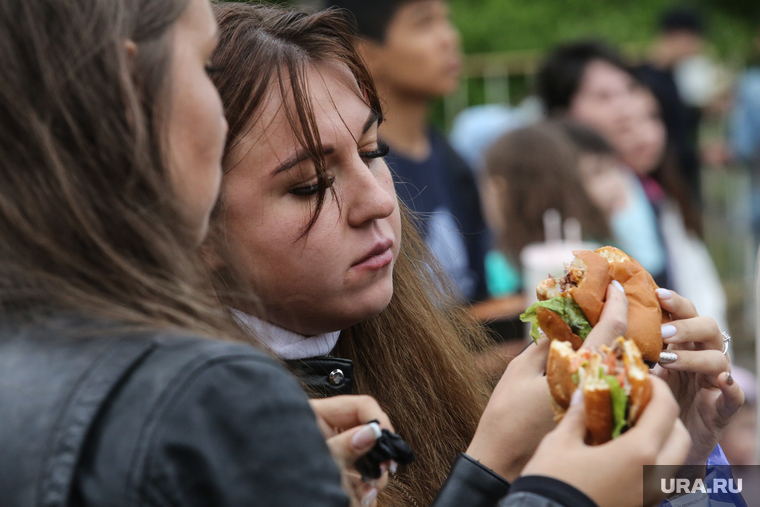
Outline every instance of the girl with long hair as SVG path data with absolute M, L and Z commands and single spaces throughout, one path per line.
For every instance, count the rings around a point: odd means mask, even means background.
M 382 159 L 387 150 L 376 136 L 383 112 L 375 87 L 357 50 L 351 28 L 339 11 L 325 11 L 313 14 L 261 5 L 226 3 L 215 6 L 222 36 L 211 63 L 221 71 L 215 75 L 230 126 L 221 195 L 205 256 L 213 268 L 218 293 L 244 330 L 251 330 L 273 352 L 290 363 L 317 396 L 349 391 L 373 395 L 388 414 L 402 437 L 416 450 L 418 461 L 397 471 L 380 497 L 380 505 L 430 505 L 436 497 L 446 505 L 487 505 L 482 498 L 497 498 L 520 473 L 542 436 L 554 426 L 543 371 L 548 346 L 531 347 L 514 361 L 486 407 L 490 389 L 473 356 L 485 346 L 483 332 L 456 304 L 448 285 L 421 242 L 408 211 L 398 204 L 390 171 Z M 612 318 L 596 332 L 596 340 L 614 339 Z M 625 298 L 617 291 L 610 298 L 624 305 Z M 481 491 L 472 492 L 473 484 L 486 484 Z M 518 405 L 525 417 L 513 414 Z M 463 469 L 470 480 L 460 480 Z
M 230 343 L 237 335 L 195 258 L 218 193 L 226 129 L 221 102 L 209 75 L 208 61 L 217 43 L 217 27 L 208 0 L 0 0 L 0 63 L 8 70 L 0 75 L 0 303 L 0 410 L 4 414 L 0 438 L 0 497 L 5 506 L 199 505 L 348 506 L 338 471 L 302 390 L 284 369 L 260 350 Z M 374 418 L 390 430 L 388 419 L 369 397 L 348 397 L 315 407 L 322 425 L 348 431 L 327 440 L 336 455 L 352 460 L 373 448 L 376 432 L 363 424 Z M 251 397 L 251 385 L 263 391 Z
M 493 143 L 485 155 L 486 180 L 484 193 L 492 199 L 488 208 L 491 221 L 502 226 L 496 227 L 499 249 L 507 254 L 512 262 L 519 263 L 520 253 L 528 244 L 545 241 L 543 215 L 547 209 L 557 209 L 563 218 L 574 218 L 579 221 L 584 240 L 599 243 L 607 243 L 612 236 L 608 222 L 608 218 L 598 204 L 590 197 L 579 175 L 580 154 L 558 122 L 541 122 L 506 133 Z

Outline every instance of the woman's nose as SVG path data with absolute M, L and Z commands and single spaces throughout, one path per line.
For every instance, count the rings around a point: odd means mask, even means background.
M 376 160 L 371 163 L 376 167 L 368 168 L 365 162 L 361 161 L 362 167 L 357 167 L 356 177 L 347 190 L 351 197 L 345 201 L 348 206 L 347 214 L 349 224 L 354 227 L 360 227 L 369 222 L 386 218 L 393 213 L 397 205 L 397 199 L 391 175 L 383 160 Z

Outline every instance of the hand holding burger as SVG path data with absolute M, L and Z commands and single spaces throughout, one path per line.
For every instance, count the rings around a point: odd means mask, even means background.
M 662 346 L 661 323 L 668 320 L 668 316 L 663 314 L 656 292 L 657 286 L 647 271 L 635 260 L 620 250 L 609 246 L 593 251 L 574 251 L 575 259 L 566 269 L 564 276 L 558 279 L 552 276 L 540 283 L 536 289 L 539 301 L 533 305 L 521 316 L 521 320 L 532 323 L 531 336 L 536 340 L 540 337 L 539 328 L 551 339 L 570 342 L 575 351 L 580 348 L 593 327 L 598 323 L 606 298 L 607 287 L 612 280 L 617 281 L 623 288 L 629 300 L 628 326 L 625 336 L 635 342 L 644 359 L 651 364 L 658 362 Z
M 744 402 L 744 393 L 730 375 L 731 367 L 728 354 L 723 354 L 723 337 L 717 324 L 711 317 L 699 316 L 692 302 L 669 290 L 659 288 L 658 293 L 662 306 L 672 317 L 673 321 L 663 326 L 663 339 L 666 349 L 663 354 L 669 357 L 655 367 L 654 374 L 667 382 L 681 406 L 681 418 L 692 436 L 694 444 L 686 464 L 703 465 L 719 440 L 724 429 Z
M 619 337 L 611 347 L 603 345 L 597 350 L 583 348 L 576 352 L 569 342 L 552 341 L 547 364 L 547 381 L 557 419 L 561 419 L 568 408 L 574 391 L 581 389 L 585 402 L 586 425 L 588 429 L 587 442 L 592 445 L 599 445 L 618 437 L 627 429 L 634 426 L 650 399 L 652 390 L 648 369 L 642 360 L 640 352 L 633 341 Z
M 573 397 L 574 402 L 557 428 L 545 437 L 532 458 L 523 469 L 522 476 L 534 475 L 554 478 L 570 484 L 587 495 L 600 507 L 631 507 L 645 505 L 657 505 L 664 496 L 657 480 L 656 488 L 645 488 L 644 465 L 679 465 L 683 463 L 691 445 L 689 435 L 678 417 L 678 406 L 667 386 L 659 379 L 653 377 L 651 399 L 646 410 L 640 416 L 636 426 L 615 440 L 599 446 L 587 446 L 584 441 L 587 435 L 585 401 L 580 392 Z
M 550 340 L 543 340 L 531 344 L 511 362 L 495 389 L 481 418 L 475 436 L 467 450 L 468 454 L 510 481 L 517 477 L 533 454 L 542 438 L 556 426 L 553 417 L 550 392 L 546 374 Z M 606 302 L 599 321 L 588 337 L 588 343 L 611 343 L 625 330 L 628 311 L 628 301 L 621 289 L 612 284 L 607 288 Z

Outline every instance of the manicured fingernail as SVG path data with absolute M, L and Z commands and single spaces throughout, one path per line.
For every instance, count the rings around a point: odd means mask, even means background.
M 625 293 L 625 291 L 623 287 L 618 280 L 614 280 L 611 282 L 613 286 L 622 292 Z
M 378 495 L 378 490 L 375 488 L 373 488 L 365 495 L 362 501 L 362 505 L 366 507 L 370 506 L 376 499 Z
M 389 469 L 390 473 L 391 474 L 395 475 L 397 471 L 398 467 L 398 463 L 392 460 L 390 463 Z
M 670 290 L 662 288 L 659 288 L 655 290 L 659 298 L 663 300 L 667 300 L 672 298 L 672 294 Z
M 382 463 L 380 464 L 381 476 L 385 474 L 388 470 L 388 465 L 384 464 L 386 463 Z
M 381 435 L 381 431 L 378 424 L 373 422 L 373 423 L 368 424 L 354 435 L 351 442 L 354 448 L 363 449 L 369 446 L 377 440 Z
M 576 389 L 571 398 L 570 406 L 571 405 L 572 406 L 581 403 L 583 400 L 583 394 L 582 390 L 580 388 Z
M 676 362 L 678 359 L 677 353 L 670 351 L 662 351 L 660 355 L 659 364 L 668 364 Z
M 677 333 L 677 329 L 674 325 L 668 324 L 666 324 L 661 326 L 661 330 L 662 336 L 663 339 L 672 337 Z
M 728 372 L 728 374 L 726 378 L 726 383 L 730 386 L 732 386 L 734 384 L 734 380 L 730 372 Z

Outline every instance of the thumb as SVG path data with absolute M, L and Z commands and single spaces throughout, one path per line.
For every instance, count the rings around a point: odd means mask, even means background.
M 557 427 L 556 432 L 564 433 L 570 437 L 579 438 L 584 441 L 586 433 L 586 421 L 584 399 L 582 389 L 578 387 L 571 398 L 571 403 L 562 420 Z
M 327 439 L 326 442 L 334 459 L 345 467 L 350 467 L 361 457 L 373 448 L 377 439 L 382 434 L 378 423 L 372 422 L 346 431 Z
M 545 338 L 541 338 L 537 343 L 531 342 L 510 362 L 509 366 L 514 370 L 518 369 L 525 374 L 542 375 L 546 369 L 547 359 L 552 339 Z

